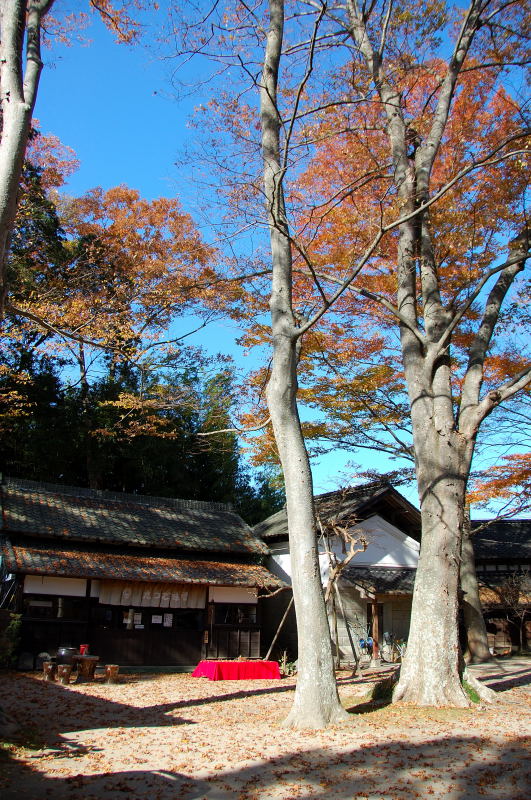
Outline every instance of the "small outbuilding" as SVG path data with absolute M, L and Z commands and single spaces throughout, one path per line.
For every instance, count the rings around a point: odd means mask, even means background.
M 338 574 L 337 587 L 330 596 L 328 608 L 332 639 L 336 644 L 338 661 L 352 662 L 352 646 L 370 638 L 382 646 L 394 641 L 400 646 L 408 638 L 413 592 L 421 540 L 421 518 L 419 510 L 388 483 L 377 481 L 320 495 L 314 498 L 318 527 L 318 546 L 323 586 L 327 585 L 335 563 L 346 558 L 352 540 L 357 552 Z M 499 654 L 525 648 L 531 638 L 531 519 L 498 520 L 473 521 L 473 540 L 480 593 L 491 648 Z M 263 539 L 270 549 L 268 568 L 289 585 L 291 577 L 287 514 L 285 508 L 254 527 L 254 533 Z M 297 629 L 293 607 L 288 609 L 289 594 L 282 593 L 267 600 L 267 611 L 264 615 L 264 641 L 272 640 L 284 618 L 276 640 L 277 655 L 284 650 L 293 659 L 297 654 Z

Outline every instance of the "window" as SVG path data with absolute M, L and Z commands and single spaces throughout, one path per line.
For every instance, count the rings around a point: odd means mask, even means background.
M 86 599 L 82 597 L 39 595 L 24 595 L 24 616 L 29 618 L 38 619 L 59 619 L 79 621 L 87 621 L 87 604 Z
M 98 604 L 93 607 L 93 619 L 95 623 L 105 629 L 140 631 L 150 629 L 168 631 L 172 629 L 202 630 L 204 626 L 204 609 L 165 609 L 134 607 L 120 607 Z
M 214 609 L 214 624 L 221 625 L 225 624 L 230 625 L 252 625 L 256 624 L 257 618 L 256 605 L 248 604 L 236 605 L 238 604 L 215 604 Z

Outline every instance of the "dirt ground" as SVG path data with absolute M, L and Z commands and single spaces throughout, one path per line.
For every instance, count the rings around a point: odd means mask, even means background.
M 444 797 L 453 800 L 530 800 L 528 745 L 531 659 L 510 659 L 474 672 L 500 693 L 496 705 L 465 710 L 426 709 L 366 703 L 367 693 L 375 674 L 354 679 L 344 672 L 338 677 L 342 701 L 351 714 L 350 721 L 319 732 L 287 730 L 281 724 L 291 704 L 294 680 L 213 682 L 180 674 L 124 676 L 118 685 L 107 685 L 99 678 L 95 683 L 66 686 L 44 682 L 38 674 L 5 673 L 0 676 L 0 703 L 7 719 L 6 740 L 0 750 L 0 797 L 4 800 L 64 800 L 124 799 L 159 800 L 285 800 L 326 798 L 330 800 L 397 800 Z

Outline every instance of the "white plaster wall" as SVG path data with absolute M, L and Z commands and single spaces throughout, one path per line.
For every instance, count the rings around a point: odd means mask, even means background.
M 271 554 L 267 564 L 268 569 L 283 580 L 289 584 L 291 583 L 291 562 L 288 543 L 285 542 L 269 545 Z
M 417 567 L 420 544 L 396 527 L 377 515 L 375 515 L 359 523 L 351 529 L 353 533 L 358 532 L 367 539 L 368 545 L 366 550 L 357 554 L 351 563 L 357 566 L 415 567 Z M 339 556 L 343 553 L 339 541 L 335 549 Z
M 368 547 L 364 552 L 357 553 L 350 563 L 354 566 L 417 567 L 420 544 L 376 514 L 368 519 L 361 522 L 352 529 L 354 533 L 358 532 L 367 539 Z M 288 542 L 270 544 L 271 556 L 268 566 L 275 575 L 290 583 L 291 571 L 291 565 Z M 327 581 L 329 567 L 328 556 L 322 552 L 323 548 L 320 544 L 321 552 L 319 558 L 323 583 Z M 334 550 L 340 559 L 344 557 L 341 541 L 335 541 L 332 546 Z
M 224 603 L 253 604 L 257 603 L 257 589 L 245 587 L 227 587 L 211 586 L 209 589 L 209 601 L 213 601 L 219 603 Z
M 26 575 L 24 581 L 24 593 L 46 594 L 53 595 L 73 596 L 84 597 L 86 594 L 86 585 L 87 583 L 85 579 L 55 577 L 47 577 Z

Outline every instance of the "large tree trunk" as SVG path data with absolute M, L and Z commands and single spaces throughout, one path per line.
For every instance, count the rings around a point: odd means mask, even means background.
M 460 654 L 457 619 L 460 557 L 466 478 L 460 474 L 463 468 L 463 454 L 455 435 L 441 435 L 442 431 L 424 429 L 423 445 L 417 447 L 417 473 L 422 519 L 422 541 L 413 597 L 409 639 L 399 681 L 394 693 L 394 699 L 418 705 L 448 705 L 464 707 L 470 704 L 461 684 L 462 661 Z M 428 418 L 423 422 L 429 426 L 434 422 Z
M 411 128 L 396 73 L 394 54 L 388 62 L 384 54 L 393 5 L 388 5 L 382 30 L 378 13 L 354 0 L 346 0 L 348 31 L 364 59 L 386 116 L 386 129 L 393 166 L 394 181 L 405 221 L 400 224 L 397 266 L 397 305 L 392 309 L 400 322 L 401 349 L 410 405 L 418 488 L 422 515 L 422 541 L 414 594 L 408 647 L 395 697 L 414 703 L 468 705 L 461 683 L 457 619 L 459 574 L 466 487 L 474 445 L 480 424 L 494 407 L 530 382 L 527 370 L 481 398 L 484 367 L 504 299 L 528 256 L 529 240 L 527 225 L 509 245 L 508 260 L 485 298 L 484 311 L 471 343 L 460 398 L 456 393 L 458 370 L 453 377 L 450 350 L 454 335 L 474 300 L 478 300 L 485 289 L 487 275 L 474 286 L 469 297 L 455 310 L 451 291 L 441 292 L 441 264 L 432 240 L 429 202 L 433 200 L 432 171 L 444 136 L 462 68 L 477 33 L 484 25 L 485 3 L 472 0 L 465 14 L 443 77 L 432 97 L 431 119 L 417 139 L 417 131 Z
M 1 106 L 0 171 L 0 318 L 3 313 L 7 289 L 5 276 L 6 262 L 11 233 L 16 214 L 19 185 L 42 66 L 40 54 L 41 20 L 52 4 L 52 0 L 3 0 L 0 6 L 0 102 Z M 24 57 L 24 39 L 27 50 Z M 23 63 L 26 67 L 23 74 Z
M 298 678 L 293 706 L 285 723 L 297 727 L 319 728 L 348 717 L 340 703 L 335 678 L 329 626 L 324 600 L 318 555 L 313 498 L 312 478 L 296 402 L 298 332 L 292 306 L 292 274 L 291 245 L 285 209 L 283 186 L 284 171 L 280 155 L 280 120 L 277 103 L 277 83 L 282 49 L 284 14 L 283 0 L 270 0 L 270 22 L 264 58 L 260 103 L 264 168 L 264 192 L 266 197 L 273 273 L 270 304 L 273 345 L 272 369 L 266 392 L 269 410 L 284 475 L 292 572 L 292 584 L 298 632 Z
M 462 608 L 467 640 L 467 646 L 464 657 L 466 663 L 483 663 L 493 660 L 489 648 L 486 628 L 482 610 L 476 573 L 474 553 L 469 521 L 466 520 L 462 539 L 461 552 L 460 578 L 462 594 Z

